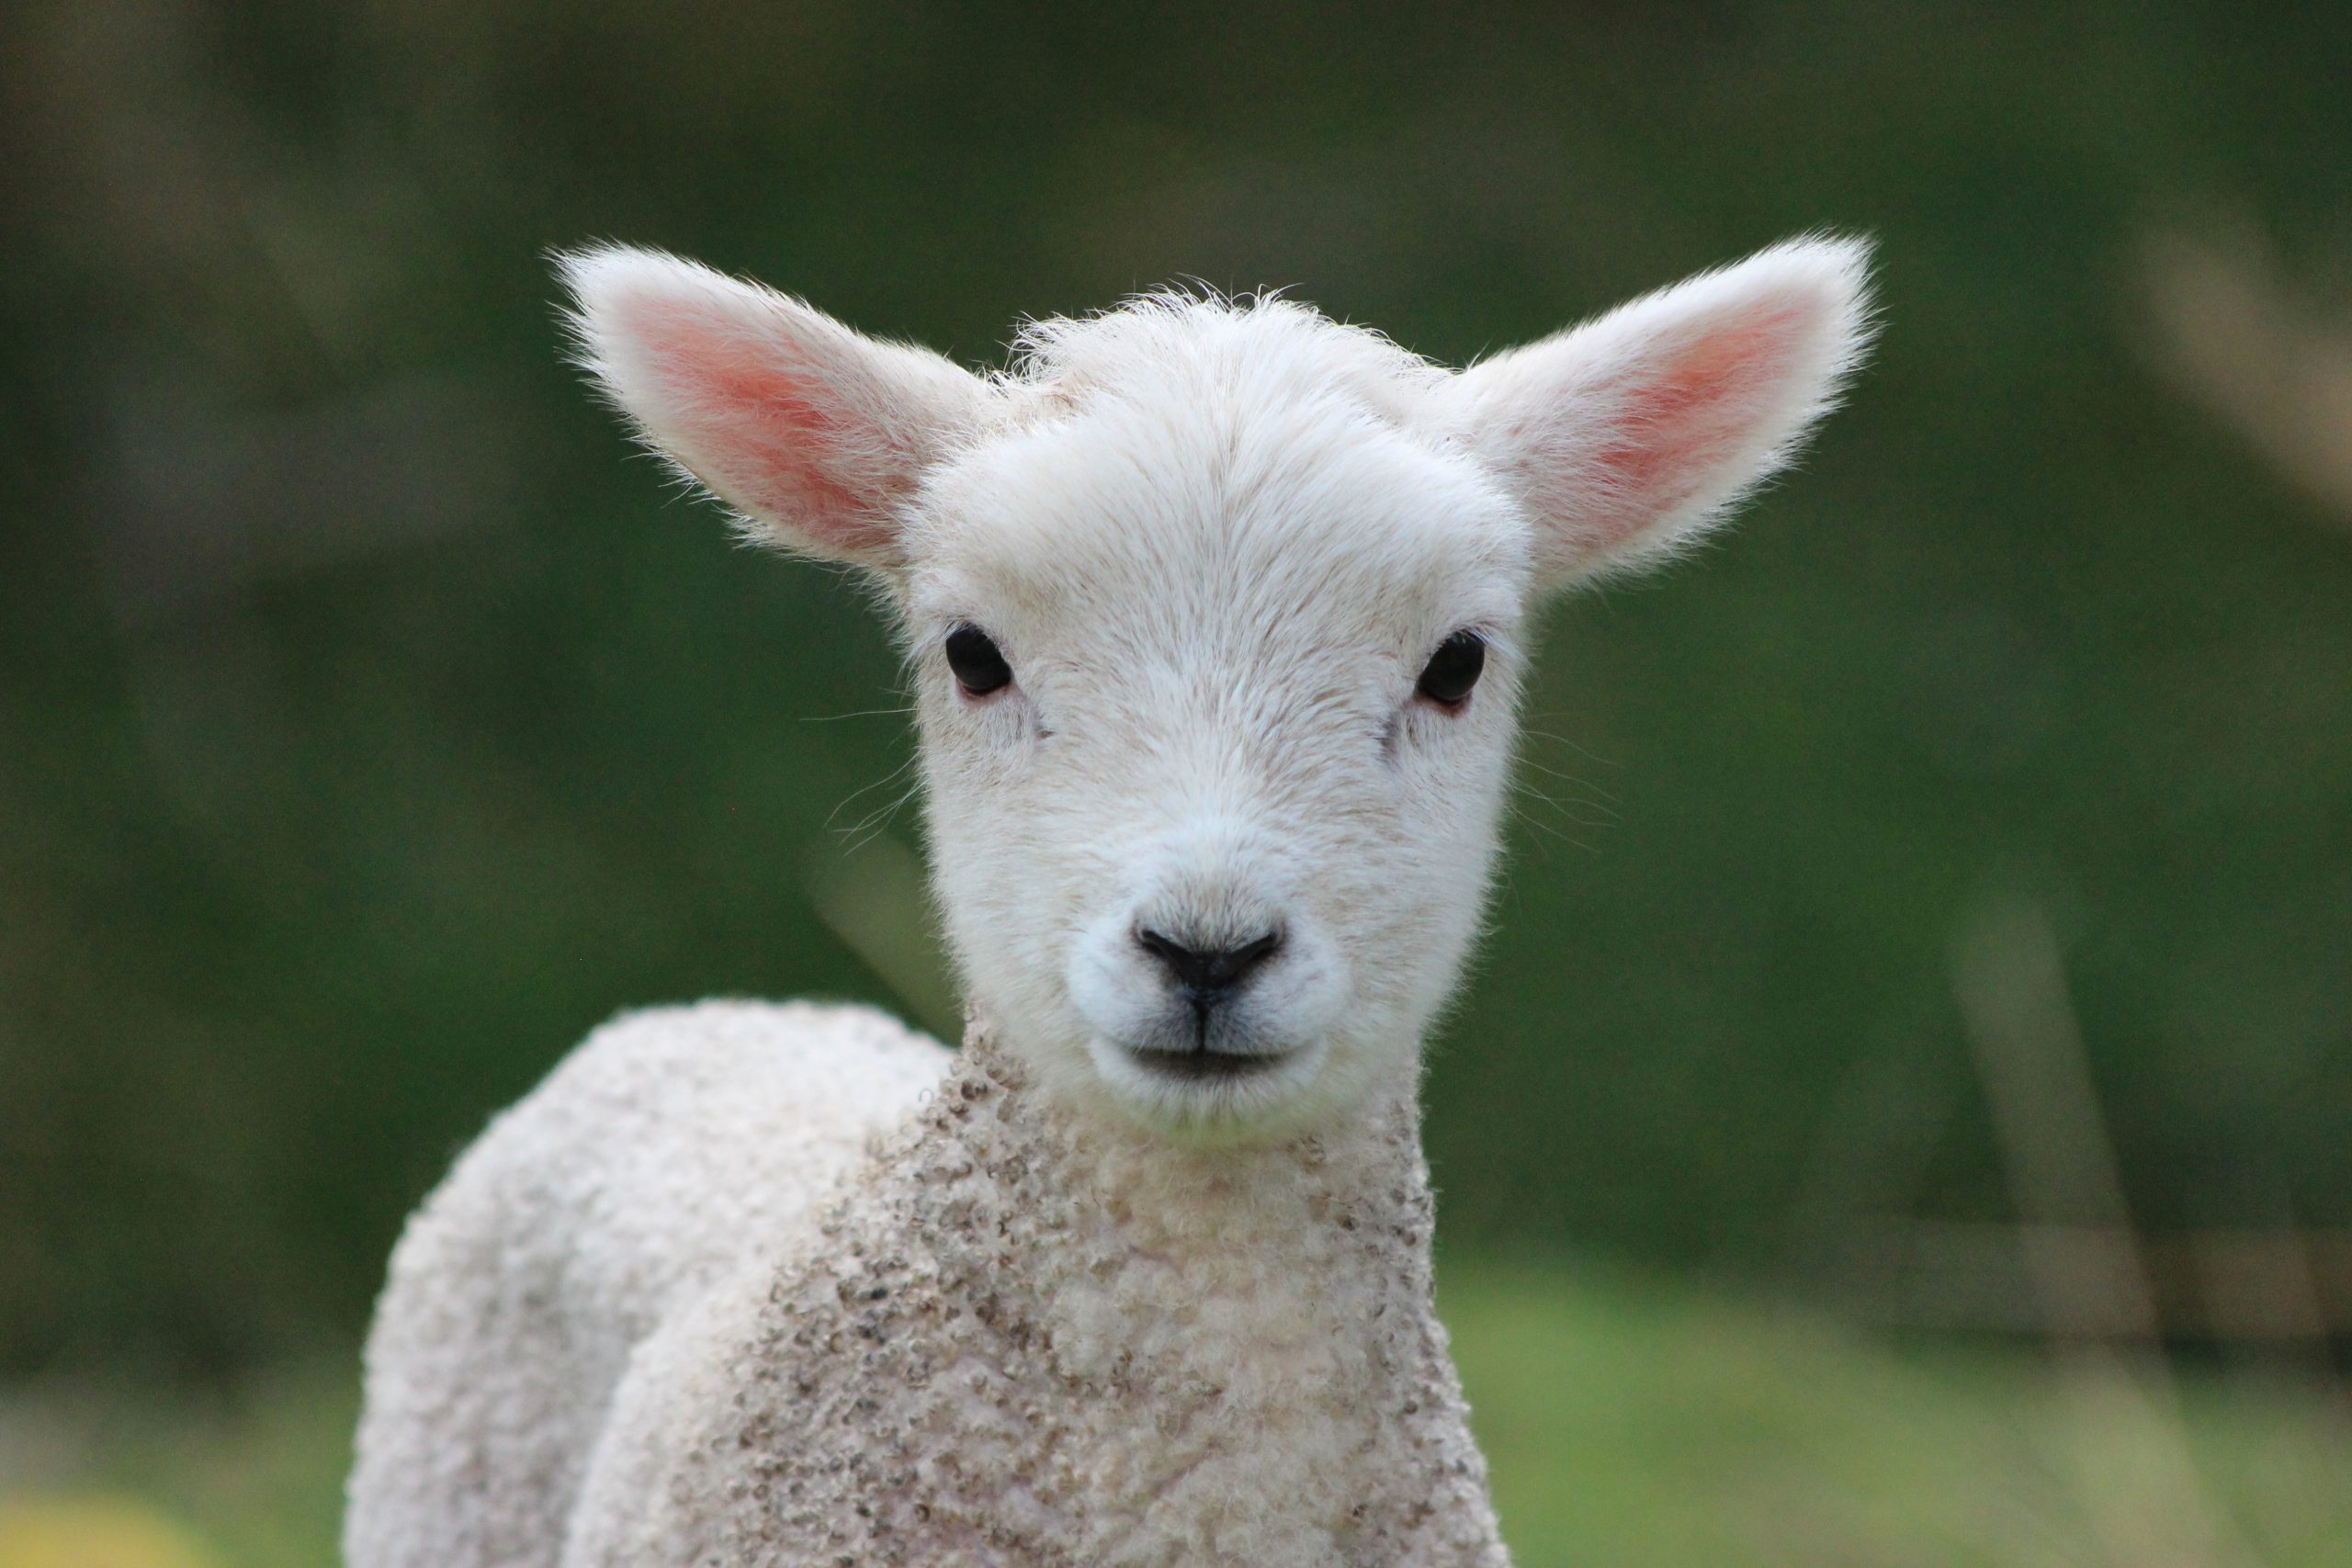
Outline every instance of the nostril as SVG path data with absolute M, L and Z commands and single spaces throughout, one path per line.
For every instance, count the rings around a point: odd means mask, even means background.
M 1154 957 L 1182 986 L 1196 989 L 1206 984 L 1210 954 L 1189 947 L 1155 930 L 1138 928 L 1136 933 L 1136 942 Z
M 1151 929 L 1137 927 L 1134 933 L 1136 942 L 1173 971 L 1179 969 L 1193 956 L 1192 951 L 1161 933 Z
M 1159 960 L 1182 987 L 1193 993 L 1195 1000 L 1205 1002 L 1238 985 L 1279 950 L 1283 940 L 1280 931 L 1269 932 L 1237 947 L 1212 950 L 1191 947 L 1158 931 L 1139 927 L 1135 933 L 1136 942 Z
M 1270 931 L 1250 942 L 1221 955 L 1230 967 L 1231 982 L 1238 981 L 1274 955 L 1280 948 L 1282 940 L 1280 933 Z

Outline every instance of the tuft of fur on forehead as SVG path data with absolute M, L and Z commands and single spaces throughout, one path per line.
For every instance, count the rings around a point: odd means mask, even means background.
M 1511 526 L 1479 530 L 1467 518 L 1508 516 L 1509 504 L 1474 467 L 1446 455 L 1447 434 L 1429 418 L 1433 394 L 1452 374 L 1370 329 L 1340 322 L 1273 292 L 1239 296 L 1168 288 L 1140 295 L 1094 315 L 1031 320 L 1013 340 L 1012 363 L 996 382 L 1005 395 L 1000 439 L 969 446 L 933 477 L 928 512 L 910 517 L 916 556 L 979 569 L 1002 583 L 1028 577 L 1065 611 L 1133 571 L 1147 572 L 1168 633 L 1184 639 L 1195 629 L 1174 611 L 1191 600 L 1223 606 L 1229 621 L 1243 600 L 1290 592 L 1329 602 L 1343 582 L 1363 577 L 1366 601 L 1409 592 L 1427 567 L 1403 558 L 1430 551 L 1509 559 L 1521 552 Z
M 1413 417 L 1449 372 L 1368 328 L 1334 321 L 1311 307 L 1270 292 L 1231 297 L 1213 291 L 1170 288 L 1134 297 L 1116 307 L 1090 316 L 1034 319 L 1016 335 L 1007 386 L 1046 392 L 1053 402 L 1096 398 L 1216 397 L 1235 407 L 1281 398 L 1347 398 L 1390 423 L 1401 424 Z
M 1295 640 L 1313 641 L 1317 626 L 1347 647 L 1363 641 L 1362 626 L 1342 636 L 1334 623 L 1411 621 L 1434 595 L 1498 629 L 1514 618 L 1528 547 L 1507 498 L 1430 417 L 1431 395 L 1452 374 L 1374 333 L 1270 293 L 1239 298 L 1162 289 L 1091 316 L 1032 321 L 1015 339 L 998 438 L 971 445 L 934 470 L 908 522 L 915 602 L 1024 642 L 1044 635 L 1125 650 L 1158 643 L 1197 656 L 1285 626 Z M 1442 592 L 1481 571 L 1494 578 L 1482 591 Z

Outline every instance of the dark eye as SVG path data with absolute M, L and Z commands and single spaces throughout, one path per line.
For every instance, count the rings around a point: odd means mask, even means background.
M 977 627 L 967 624 L 956 626 L 946 636 L 944 646 L 945 655 L 955 677 L 967 694 L 975 697 L 987 695 L 1009 684 L 1013 677 L 1010 667 L 995 642 Z
M 1487 649 L 1486 640 L 1474 631 L 1463 630 L 1451 635 L 1434 652 L 1418 680 L 1418 694 L 1445 707 L 1455 707 L 1466 698 L 1483 673 Z

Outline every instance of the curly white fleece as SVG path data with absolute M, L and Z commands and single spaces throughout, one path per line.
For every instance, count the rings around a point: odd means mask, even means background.
M 771 1258 L 881 1134 L 905 1122 L 950 1062 L 944 1048 L 872 1009 L 718 1001 L 624 1015 L 595 1032 L 528 1097 L 496 1120 L 411 1221 L 396 1252 L 366 1354 L 366 1397 L 344 1531 L 350 1568 L 523 1568 L 556 1564 L 586 1459 L 606 1424 L 611 1395 L 639 1342 L 745 1256 Z
M 868 1010 L 721 1003 L 632 1016 L 599 1033 L 471 1152 L 403 1239 L 375 1341 L 346 1549 L 353 1568 L 841 1564 L 1488 1565 L 1507 1562 L 1430 1292 L 1430 1201 L 1409 1083 L 1340 1129 L 1256 1150 L 1193 1151 L 1060 1110 L 978 1029 L 956 1059 Z M 854 1152 L 893 1111 L 915 1112 L 860 1164 Z

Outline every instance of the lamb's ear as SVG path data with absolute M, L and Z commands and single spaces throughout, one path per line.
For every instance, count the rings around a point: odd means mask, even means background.
M 1791 242 L 1625 305 L 1594 321 L 1472 367 L 1443 390 L 1445 422 L 1492 464 L 1520 498 L 1537 531 L 1537 570 L 1545 587 L 1663 558 L 1693 541 L 1750 490 L 1790 461 L 1809 427 L 1834 403 L 1846 373 L 1858 362 L 1871 332 L 1863 242 L 1810 237 Z
M 659 252 L 600 246 L 559 256 L 582 364 L 644 440 L 752 523 L 751 535 L 816 556 L 884 569 L 899 563 L 899 511 L 924 471 L 979 421 L 989 392 L 984 381 L 930 351 L 869 339 L 798 300 Z

